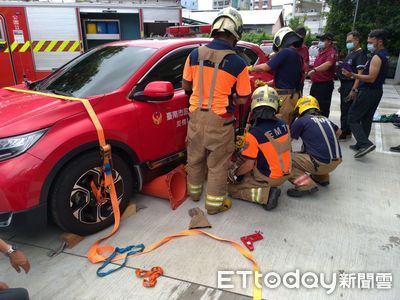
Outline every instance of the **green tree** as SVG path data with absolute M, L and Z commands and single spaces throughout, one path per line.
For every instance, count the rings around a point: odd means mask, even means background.
M 359 4 L 356 21 L 354 29 L 360 32 L 361 38 L 361 44 L 365 50 L 368 33 L 373 29 L 383 28 L 389 32 L 389 39 L 387 43 L 387 48 L 392 56 L 398 56 L 400 49 L 400 0 L 359 0 Z M 326 0 L 330 8 L 327 20 L 326 31 L 331 32 L 335 35 L 340 50 L 345 52 L 345 41 L 347 33 L 352 30 L 353 21 L 357 0 Z
M 261 44 L 263 40 L 271 40 L 273 39 L 273 35 L 269 34 L 264 33 L 266 32 L 260 33 L 250 32 L 246 32 L 242 34 L 242 36 L 241 40 L 254 43 L 257 44 Z
M 306 20 L 307 19 L 307 15 L 305 15 L 301 17 L 294 16 L 289 19 L 288 26 L 289 27 L 294 30 L 299 27 L 303 27 Z

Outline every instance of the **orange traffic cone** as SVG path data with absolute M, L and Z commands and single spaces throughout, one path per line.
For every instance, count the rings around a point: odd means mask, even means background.
M 187 196 L 187 185 L 186 174 L 182 165 L 175 169 L 165 175 L 159 177 L 142 187 L 142 193 L 161 198 L 170 200 L 170 207 L 174 210 L 186 200 Z

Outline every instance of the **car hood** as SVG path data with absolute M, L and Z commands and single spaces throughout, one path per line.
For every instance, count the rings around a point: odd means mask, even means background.
M 0 137 L 7 137 L 34 131 L 40 129 L 49 127 L 58 121 L 71 116 L 85 111 L 84 105 L 76 101 L 68 101 L 40 95 L 29 94 L 21 92 L 17 92 L 0 89 Z M 103 97 L 101 96 L 89 100 L 93 106 Z M 16 87 L 21 89 L 21 86 Z

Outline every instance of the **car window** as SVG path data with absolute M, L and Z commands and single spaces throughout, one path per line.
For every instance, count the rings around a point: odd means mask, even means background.
M 69 94 L 78 97 L 84 98 L 90 96 L 102 94 L 111 92 L 121 87 L 136 71 L 139 67 L 155 53 L 157 49 L 151 48 L 127 46 L 108 46 L 93 49 L 70 62 L 54 73 L 42 82 L 38 84 L 35 89 L 45 91 L 50 91 L 57 93 Z
M 139 92 L 144 90 L 145 86 L 149 83 L 155 81 L 168 81 L 172 83 L 175 89 L 182 89 L 182 81 L 183 69 L 187 58 L 190 53 L 196 46 L 190 46 L 192 47 L 187 47 L 176 50 L 166 56 L 159 61 L 141 81 L 138 84 L 134 92 Z
M 258 57 L 257 53 L 250 49 L 242 46 L 237 46 L 237 51 L 238 55 L 242 57 L 245 61 L 247 65 L 254 65 L 258 59 Z

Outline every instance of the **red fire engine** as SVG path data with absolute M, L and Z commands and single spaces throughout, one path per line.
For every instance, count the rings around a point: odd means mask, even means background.
M 20 83 L 25 79 L 33 81 L 43 78 L 59 67 L 78 56 L 83 52 L 102 44 L 120 40 L 131 40 L 140 38 L 145 36 L 164 35 L 167 27 L 181 24 L 181 9 L 174 0 L 161 2 L 148 0 L 145 5 L 125 4 L 79 3 L 63 3 L 51 4 L 47 3 L 1 2 L 0 8 L 0 87 L 8 86 Z

